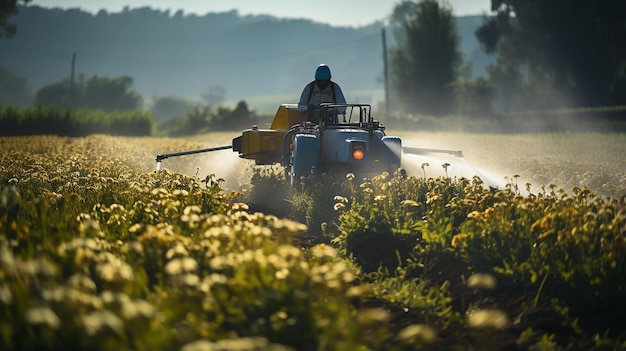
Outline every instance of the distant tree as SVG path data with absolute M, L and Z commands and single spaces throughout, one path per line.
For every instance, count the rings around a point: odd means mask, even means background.
M 72 97 L 72 88 L 70 79 L 66 79 L 56 83 L 54 83 L 44 86 L 37 91 L 35 97 L 35 104 L 38 105 L 55 106 L 64 107 L 68 107 L 71 105 Z
M 492 9 L 496 14 L 487 18 L 485 23 L 475 32 L 485 51 L 498 54 L 497 63 L 489 69 L 489 78 L 495 90 L 510 108 L 534 108 L 564 106 L 580 106 L 622 104 L 626 103 L 626 29 L 626 0 L 562 0 L 556 1 L 534 0 L 492 0 Z
M 207 106 L 201 105 L 195 105 L 188 114 L 181 119 L 172 120 L 172 125 L 167 132 L 169 135 L 176 136 L 192 135 L 208 131 L 210 128 L 211 111 Z
M 68 79 L 49 85 L 43 87 L 36 92 L 35 103 L 38 105 L 53 105 L 65 107 L 99 109 L 105 111 L 124 111 L 140 109 L 142 104 L 142 97 L 136 92 L 131 90 L 133 79 L 129 76 L 124 76 L 116 78 L 112 78 L 93 76 L 88 79 L 82 74 L 76 83 L 72 86 L 71 81 Z
M 164 119 L 170 119 L 175 117 L 179 117 L 187 115 L 192 109 L 192 104 L 188 101 L 182 98 L 173 96 L 167 96 L 163 97 L 156 98 L 151 108 L 151 111 L 155 119 L 163 120 Z
M 491 103 L 492 102 L 493 90 L 488 81 L 484 78 L 479 78 L 472 81 L 461 81 L 454 84 L 456 99 L 457 111 L 459 115 L 471 117 L 484 117 L 492 114 Z
M 225 101 L 226 95 L 226 88 L 220 85 L 216 85 L 208 88 L 202 95 L 204 101 L 210 108 L 215 107 L 219 105 Z
M 246 128 L 250 128 L 254 120 L 254 114 L 249 108 L 246 102 L 242 100 L 243 101 L 239 101 L 234 109 L 228 116 L 226 122 L 229 128 L 240 129 Z
M 390 70 L 391 74 L 391 84 L 403 108 L 407 111 L 435 115 L 442 115 L 455 111 L 455 98 L 452 84 L 457 78 L 462 59 L 459 49 L 459 40 L 454 16 L 451 8 L 447 3 L 434 0 L 423 0 L 416 3 L 409 1 L 404 1 L 395 7 L 409 12 L 398 13 L 394 11 L 392 19 L 399 20 L 402 30 L 396 32 L 400 37 L 396 40 L 398 46 L 391 50 Z
M 32 104 L 33 100 L 33 93 L 28 86 L 26 78 L 23 77 L 9 70 L 2 66 L 0 66 L 0 106 L 14 105 L 17 106 L 24 107 Z
M 405 23 L 412 20 L 415 15 L 418 11 L 418 3 L 414 1 L 402 1 L 395 6 L 390 17 L 390 21 L 389 25 L 391 30 L 392 36 L 396 43 L 404 43 L 406 39 L 405 28 Z
M 33 0 L 0 0 L 0 38 L 5 37 L 9 38 L 15 34 L 17 29 L 14 24 L 9 23 L 9 19 L 10 15 L 17 13 L 17 7 L 20 2 L 25 5 Z

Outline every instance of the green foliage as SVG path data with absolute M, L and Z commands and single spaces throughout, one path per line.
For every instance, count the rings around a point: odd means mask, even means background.
M 476 118 L 488 116 L 492 115 L 492 111 L 491 104 L 493 96 L 493 89 L 485 78 L 480 78 L 473 81 L 454 83 L 455 93 L 456 99 L 457 113 L 463 116 Z
M 398 21 L 403 30 L 397 39 L 399 46 L 391 51 L 391 83 L 405 111 L 430 114 L 439 116 L 451 113 L 455 110 L 454 91 L 450 86 L 457 78 L 458 72 L 461 62 L 461 56 L 458 49 L 459 41 L 456 25 L 451 8 L 435 0 L 425 0 L 417 3 L 406 1 L 396 7 L 392 19 Z
M 11 14 L 17 13 L 17 6 L 20 2 L 25 5 L 29 3 L 32 0 L 7 0 L 0 3 L 0 38 L 6 37 L 9 38 L 13 36 L 16 33 L 17 29 L 15 25 L 8 22 L 8 19 Z
M 238 102 L 235 108 L 231 109 L 223 107 L 218 107 L 209 120 L 208 129 L 213 130 L 221 131 L 224 130 L 240 130 L 250 128 L 256 122 L 256 118 L 253 112 L 249 110 L 246 102 L 242 100 Z
M 181 117 L 189 113 L 191 106 L 191 102 L 179 97 L 171 96 L 165 96 L 163 97 L 159 97 L 155 99 L 150 110 L 156 121 L 167 120 L 174 118 Z
M 0 109 L 0 134 L 7 136 L 52 134 L 68 136 L 82 136 L 92 134 L 131 135 L 140 136 L 150 135 L 152 127 L 152 115 L 141 111 L 131 111 L 125 112 L 119 111 L 107 113 L 101 110 L 92 110 L 82 109 L 74 111 L 53 106 L 21 109 L 10 106 Z
M 160 126 L 167 128 L 167 134 L 174 136 L 192 135 L 208 131 L 208 127 L 211 116 L 211 111 L 209 107 L 198 105 L 192 108 L 183 118 L 176 120 L 172 120 L 173 125 L 170 128 L 167 123 Z
M 221 191 L 214 175 L 202 180 L 167 171 L 141 173 L 129 158 L 120 158 L 120 145 L 104 145 L 106 140 L 91 137 L 59 144 L 45 138 L 39 138 L 17 156 L 14 144 L 10 147 L 22 171 L 4 194 L 0 215 L 0 326 L 0 345 L 3 350 L 66 349 L 113 350 L 185 349 L 200 345 L 243 345 L 303 350 L 366 349 L 378 340 L 368 341 L 364 333 L 384 334 L 385 312 L 377 309 L 357 310 L 352 305 L 368 292 L 360 285 L 350 265 L 341 260 L 333 248 L 322 244 L 303 251 L 292 244 L 292 236 L 306 229 L 304 225 L 274 216 L 247 212 L 248 204 L 232 203 L 232 196 Z M 56 146 L 58 151 L 46 157 L 33 158 L 37 151 Z M 1 168 L 0 179 L 10 177 L 8 169 Z
M 626 57 L 626 48 L 620 38 L 626 35 L 622 14 L 626 9 L 625 3 L 619 1 L 611 2 L 578 0 L 565 2 L 523 1 L 502 0 L 495 3 L 495 15 L 487 18 L 485 24 L 477 30 L 476 35 L 487 51 L 498 54 L 497 64 L 490 69 L 489 77 L 503 107 L 512 109 L 551 108 L 570 106 L 591 106 L 624 105 L 626 93 L 626 77 L 624 73 L 624 61 Z
M 306 178 L 302 177 L 296 185 L 295 185 L 291 202 L 293 209 L 293 218 L 306 224 L 310 227 L 311 240 L 314 242 L 322 242 L 329 243 L 331 237 L 319 236 L 320 229 L 323 228 L 322 232 L 330 234 L 336 231 L 338 212 L 329 210 L 334 206 L 336 194 L 345 193 L 345 185 L 339 174 L 334 175 L 326 174 L 314 174 Z
M 35 97 L 35 104 L 39 105 L 75 108 L 85 108 L 101 110 L 108 112 L 119 111 L 130 111 L 140 109 L 142 104 L 142 98 L 138 93 L 130 90 L 133 82 L 133 78 L 129 76 L 123 76 L 116 78 L 99 77 L 95 75 L 89 78 L 81 74 L 77 82 L 72 82 L 69 78 L 65 80 L 45 86 L 38 90 Z
M 334 209 L 341 211 L 339 229 L 340 235 L 333 240 L 344 254 L 353 255 L 359 264 L 367 271 L 376 270 L 380 264 L 391 270 L 404 262 L 414 250 L 418 246 L 442 249 L 450 245 L 456 227 L 469 211 L 466 205 L 456 203 L 468 189 L 475 191 L 483 186 L 479 178 L 471 182 L 464 179 L 458 183 L 442 178 L 425 180 L 407 176 L 398 171 L 390 180 L 387 173 L 362 182 L 358 187 L 351 185 L 350 201 L 347 197 L 339 196 Z
M 293 209 L 289 202 L 292 191 L 290 186 L 285 180 L 284 174 L 282 166 L 274 166 L 272 167 L 254 167 L 252 170 L 252 176 L 250 180 L 250 187 L 245 193 L 245 201 L 249 204 L 256 210 L 267 213 L 272 213 L 284 217 L 290 216 Z M 310 224 L 302 220 L 301 223 Z
M 626 210 L 623 199 L 599 196 L 587 188 L 573 188 L 571 194 L 555 187 L 523 196 L 514 180 L 502 190 L 486 189 L 481 179 L 412 177 L 401 171 L 358 181 L 350 174 L 342 181 L 319 175 L 304 179 L 292 192 L 293 216 L 302 216 L 311 224 L 332 218 L 316 227 L 254 211 L 255 203 L 240 203 L 241 193 L 223 193 L 218 176 L 192 177 L 169 171 L 147 172 L 143 163 L 150 140 L 93 136 L 77 139 L 46 136 L 0 139 L 5 152 L 0 155 L 0 179 L 4 186 L 0 208 L 0 346 L 4 350 L 64 349 L 119 350 L 183 349 L 233 347 L 310 350 L 501 349 L 508 347 L 536 350 L 582 349 L 589 350 L 621 349 L 626 342 L 623 294 L 625 284 L 624 229 L 626 225 Z M 253 180 L 257 198 L 283 199 L 280 188 L 261 189 L 285 183 L 282 172 L 256 172 Z M 332 245 L 295 241 L 303 233 L 314 235 L 317 230 L 335 237 Z M 163 140 L 150 139 L 156 146 L 162 148 Z
M 33 94 L 28 85 L 26 79 L 0 65 L 0 107 L 12 105 L 23 107 L 33 104 Z
M 454 326 L 459 328 L 463 323 L 460 313 L 454 310 L 452 304 L 453 300 L 450 291 L 450 282 L 446 281 L 439 285 L 435 285 L 426 280 L 412 278 L 408 273 L 410 269 L 400 268 L 395 275 L 381 274 L 381 272 L 373 273 L 368 276 L 372 281 L 374 288 L 374 296 L 389 302 L 417 312 L 413 317 L 413 323 L 423 323 L 435 327 L 447 327 Z M 414 265 L 414 262 L 408 265 Z
M 549 297 L 568 306 L 563 323 L 579 333 L 594 333 L 614 329 L 613 336 L 624 337 L 614 327 L 625 322 L 620 312 L 624 307 L 619 296 L 626 288 L 623 232 L 626 222 L 623 203 L 616 199 L 603 199 L 587 189 L 573 188 L 573 196 L 561 191 L 522 197 L 513 182 L 500 192 L 485 189 L 480 179 L 418 179 L 397 174 L 388 181 L 384 175 L 351 187 L 350 198 L 338 196 L 335 209 L 340 211 L 339 224 L 340 233 L 333 241 L 342 253 L 353 258 L 364 272 L 379 272 L 373 285 L 383 293 L 378 296 L 394 303 L 409 296 L 419 297 L 425 294 L 409 293 L 418 286 L 412 286 L 408 277 L 418 277 L 426 287 L 447 282 L 457 287 L 470 272 L 484 272 L 493 274 L 498 282 L 493 293 L 508 296 L 520 294 L 528 297 L 526 307 L 548 306 L 556 312 L 562 310 Z M 484 304 L 480 296 L 465 290 L 456 290 L 455 301 L 450 301 L 453 315 L 469 313 L 472 304 Z M 602 313 L 605 322 L 582 320 L 596 313 Z M 396 272 L 400 277 L 389 278 L 384 272 Z M 540 339 L 537 345 L 549 345 L 551 340 Z M 471 325 L 484 317 L 467 320 Z M 501 312 L 493 312 L 495 321 Z M 432 310 L 425 307 L 422 313 Z M 439 302 L 435 306 L 446 307 Z
M 261 124 L 261 118 L 255 115 L 254 111 L 250 111 L 246 102 L 242 100 L 232 109 L 227 107 L 219 106 L 215 108 L 209 105 L 195 105 L 183 118 L 161 125 L 167 129 L 167 133 L 173 136 L 194 135 L 194 134 L 218 131 L 239 131 L 244 129 L 251 128 L 253 124 Z
M 625 218 L 623 205 L 616 199 L 603 199 L 587 189 L 575 188 L 571 196 L 561 192 L 551 192 L 525 198 L 505 192 L 497 193 L 499 202 L 483 211 L 472 212 L 460 230 L 467 235 L 463 251 L 478 270 L 494 272 L 510 283 L 512 289 L 528 288 L 536 290 L 537 298 L 547 290 L 550 296 L 564 300 L 574 315 L 583 315 L 600 311 L 605 314 L 608 325 L 600 322 L 584 326 L 590 328 L 609 327 L 615 319 L 621 319 L 615 312 L 625 307 L 619 296 L 626 287 L 623 271 L 626 261 L 623 232 Z M 578 303 L 581 299 L 587 302 L 583 304 Z

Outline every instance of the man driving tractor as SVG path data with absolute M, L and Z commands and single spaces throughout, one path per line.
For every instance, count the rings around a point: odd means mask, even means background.
M 338 84 L 331 80 L 331 72 L 329 67 L 325 64 L 320 64 L 317 68 L 315 72 L 314 80 L 306 85 L 302 91 L 298 105 L 298 110 L 302 112 L 308 111 L 310 119 L 313 119 L 313 112 L 315 112 L 319 109 L 319 105 L 323 103 L 332 103 L 345 104 L 346 100 L 340 87 Z

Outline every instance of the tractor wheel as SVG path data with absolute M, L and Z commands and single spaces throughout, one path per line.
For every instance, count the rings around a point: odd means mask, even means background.
M 294 186 L 301 177 L 307 177 L 311 174 L 311 170 L 316 167 L 319 155 L 319 144 L 315 135 L 302 134 L 300 135 L 296 135 L 293 142 L 293 148 L 291 164 L 291 185 Z
M 401 166 L 402 142 L 400 137 L 394 136 L 383 136 L 382 141 L 387 148 L 388 156 L 387 168 L 388 168 L 391 174 Z

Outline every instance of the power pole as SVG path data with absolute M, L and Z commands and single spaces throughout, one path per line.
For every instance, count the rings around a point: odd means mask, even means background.
M 385 28 L 383 27 L 381 32 L 382 38 L 383 53 L 384 77 L 385 104 L 385 109 L 387 114 L 388 114 L 390 110 L 389 101 L 389 96 L 388 73 L 387 52 L 386 37 Z
M 73 53 L 72 58 L 71 66 L 70 87 L 70 109 L 71 111 L 74 107 L 74 85 L 75 69 L 76 53 Z

